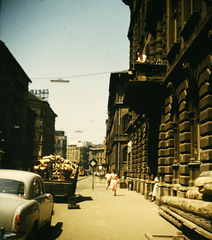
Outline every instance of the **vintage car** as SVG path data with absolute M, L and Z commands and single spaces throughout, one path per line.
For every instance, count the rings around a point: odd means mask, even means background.
M 0 169 L 0 227 L 1 231 L 0 235 L 0 239 L 23 239 L 27 238 L 32 239 L 36 236 L 37 231 L 43 226 L 50 225 L 53 212 L 53 208 L 54 204 L 52 195 L 48 193 L 45 193 L 45 188 L 41 176 L 35 173 L 17 170 L 6 170 Z

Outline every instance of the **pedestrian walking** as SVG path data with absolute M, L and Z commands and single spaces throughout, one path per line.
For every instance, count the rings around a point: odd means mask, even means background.
M 154 180 L 154 185 L 153 189 L 152 198 L 151 202 L 155 201 L 156 197 L 156 193 L 158 184 L 160 180 L 159 177 L 159 173 L 157 173 L 157 175 Z
M 108 189 L 110 184 L 110 176 L 111 176 L 110 172 L 107 172 L 105 176 L 106 182 L 106 189 Z
M 109 189 L 112 190 L 113 194 L 114 197 L 116 195 L 117 183 L 118 176 L 117 175 L 115 172 L 117 172 L 114 170 L 116 169 L 112 170 L 112 174 L 110 176 L 110 184 Z

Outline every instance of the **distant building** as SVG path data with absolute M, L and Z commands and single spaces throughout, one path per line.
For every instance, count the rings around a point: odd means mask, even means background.
M 97 162 L 97 168 L 93 170 L 98 171 L 100 166 L 101 167 L 103 168 L 99 170 L 105 170 L 103 169 L 104 167 L 104 145 L 92 145 L 94 146 L 90 147 L 89 152 L 89 161 L 93 159 L 95 159 Z
M 36 113 L 35 127 L 34 148 L 34 160 L 36 160 L 40 159 L 44 156 L 47 155 L 54 154 L 55 150 L 54 150 L 55 128 L 55 119 L 57 116 L 53 111 L 50 106 L 49 103 L 39 98 L 35 95 L 34 94 L 29 92 L 28 95 L 28 104 L 31 109 Z
M 72 142 L 67 145 L 66 154 L 66 159 L 71 160 L 73 162 L 79 162 L 79 153 L 77 144 L 79 143 L 76 142 Z
M 123 96 L 124 98 L 123 91 L 124 93 L 126 79 L 128 78 L 128 70 L 123 72 L 111 73 L 110 80 L 109 90 L 108 105 L 108 118 L 106 124 L 106 161 L 109 166 L 110 170 L 115 169 L 120 176 L 124 176 L 127 171 L 127 156 L 128 136 L 125 132 L 125 126 L 127 121 L 129 117 L 129 107 L 123 103 Z
M 26 158 L 29 163 L 30 163 L 29 167 L 30 168 L 32 167 L 31 164 L 35 158 L 34 158 L 35 136 L 35 123 L 37 116 L 36 112 L 33 110 L 28 106 L 27 111 L 27 119 L 26 136 Z
M 88 169 L 89 167 L 89 149 L 93 146 L 91 142 L 89 142 L 83 141 L 85 142 L 77 141 L 72 141 L 68 143 L 67 147 L 66 158 L 69 160 L 79 163 L 79 165 L 81 168 Z
M 66 159 L 66 155 L 67 139 L 67 135 L 66 137 L 64 131 L 57 131 L 59 130 L 55 131 L 55 142 L 54 146 L 55 150 L 55 155 L 58 155 L 64 158 L 65 159 Z
M 43 100 L 48 102 L 49 93 L 49 89 L 32 89 L 34 90 L 30 90 L 30 92 L 37 96 L 39 98 Z

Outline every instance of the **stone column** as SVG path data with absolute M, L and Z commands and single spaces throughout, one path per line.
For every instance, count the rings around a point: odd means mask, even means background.
M 136 191 L 137 191 L 137 183 L 138 167 L 138 135 L 137 128 L 135 128 L 136 132 L 135 133 L 134 148 L 134 177 L 133 175 L 134 181 L 133 190 Z
M 202 60 L 202 61 L 197 67 L 197 71 L 196 75 L 199 76 L 198 83 L 198 84 L 202 83 L 201 91 L 199 91 L 199 95 L 200 103 L 199 101 L 200 116 L 199 114 L 200 122 L 200 146 L 202 151 L 200 153 L 201 164 L 200 169 L 200 173 L 204 171 L 211 171 L 212 169 L 212 151 L 211 147 L 212 143 L 212 136 L 211 131 L 212 127 L 211 116 L 211 102 L 212 98 L 211 89 L 211 71 L 212 70 L 207 67 L 212 65 L 212 54 L 209 54 L 206 58 Z
M 149 59 L 150 63 L 154 61 L 155 57 L 155 45 L 156 43 L 155 38 L 156 37 L 152 36 L 149 44 L 150 48 L 150 55 Z
M 137 162 L 136 145 L 137 143 L 136 142 L 137 134 L 134 130 L 132 141 L 132 172 L 131 176 L 133 181 L 133 191 L 135 188 L 135 180 L 137 176 L 137 165 L 136 160 Z
M 166 107 L 161 107 L 161 122 L 162 122 L 160 126 L 159 127 L 159 136 L 158 153 L 158 172 L 160 175 L 160 182 L 158 185 L 158 196 L 162 196 L 163 194 L 163 190 L 165 185 L 164 178 L 165 173 L 164 169 L 166 157 L 165 158 L 166 144 L 165 137 L 166 139 L 165 120 L 165 108 Z M 165 102 L 165 106 L 168 104 L 168 97 Z
M 195 160 L 198 160 L 196 159 L 195 158 L 195 150 L 197 146 L 195 146 L 195 131 L 197 131 L 197 129 L 195 129 L 195 127 L 194 123 L 196 119 L 194 117 L 194 112 L 190 112 L 189 115 L 190 120 L 191 136 L 191 157 L 188 165 L 190 177 L 189 183 L 189 187 L 190 187 L 194 186 L 194 182 L 197 177 L 199 176 L 199 172 L 200 162 Z
M 177 196 L 177 191 L 180 185 L 179 184 L 179 167 L 180 165 L 178 161 L 178 143 L 179 145 L 178 136 L 177 127 L 177 123 L 173 123 L 174 135 L 174 159 L 172 167 L 173 171 L 172 187 L 171 196 Z
M 140 187 L 141 183 L 141 178 L 142 162 L 142 145 L 141 138 L 142 140 L 141 128 L 139 128 L 139 132 L 138 143 L 138 168 L 137 181 L 138 179 L 137 186 L 137 192 L 140 193 L 141 185 Z
M 163 41 L 162 34 L 162 22 L 160 21 L 157 22 L 156 35 L 156 53 L 155 51 L 156 60 L 158 60 L 162 58 L 162 39 Z
M 127 172 L 127 180 L 130 181 L 132 176 L 131 177 L 132 173 L 132 143 L 131 145 L 131 149 L 129 154 L 128 152 L 128 164 L 127 169 L 128 167 Z M 133 134 L 130 134 L 129 137 L 128 141 L 132 141 Z
M 165 173 L 164 180 L 166 184 L 166 185 L 164 188 L 164 195 L 166 195 L 170 196 L 171 194 L 171 186 L 173 178 L 173 169 L 172 167 L 174 159 L 175 152 L 174 145 L 175 141 L 174 136 L 174 131 L 172 121 L 168 121 L 165 126 L 166 134 L 166 140 L 165 163 Z
M 145 116 L 143 116 L 144 124 L 143 122 L 142 129 L 142 174 L 141 189 L 140 191 L 142 195 L 145 195 L 146 187 L 147 176 L 148 158 L 148 130 L 147 124 L 148 126 L 147 120 Z
M 187 105 L 186 101 L 182 101 L 179 108 L 180 116 L 179 132 L 180 134 L 179 141 L 180 161 L 179 172 L 180 176 L 179 177 L 179 181 L 180 185 L 181 185 L 177 194 L 178 197 L 186 197 L 187 188 L 189 184 L 190 177 L 189 176 L 189 171 L 188 164 L 190 161 L 191 155 L 190 151 L 191 149 L 190 136 L 191 138 L 190 124 L 188 116 L 188 112 Z M 181 95 L 184 94 L 183 90 L 181 94 Z
M 141 142 L 141 155 L 142 157 L 141 162 L 142 160 L 141 165 L 141 175 L 140 188 L 140 192 L 143 196 L 144 195 L 145 187 L 145 182 L 146 170 L 147 162 L 147 158 L 148 157 L 144 156 L 145 142 L 145 141 L 142 137 Z
M 191 144 L 191 148 L 190 151 L 191 155 L 189 163 L 194 163 L 195 159 L 194 154 L 194 112 L 189 112 L 189 117 L 191 136 L 190 140 Z

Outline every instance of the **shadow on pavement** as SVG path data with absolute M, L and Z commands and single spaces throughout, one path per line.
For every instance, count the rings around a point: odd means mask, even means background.
M 62 203 L 67 204 L 68 202 L 68 197 L 66 196 L 54 196 L 54 202 L 57 203 Z
M 85 201 L 92 201 L 93 199 L 89 196 L 83 196 L 79 194 L 77 195 L 76 196 L 76 203 L 79 203 Z
M 38 232 L 38 234 L 37 239 L 42 240 L 54 240 L 58 238 L 61 234 L 63 230 L 62 229 L 63 224 L 62 222 L 58 222 L 55 226 L 51 226 L 48 228 L 45 227 Z

